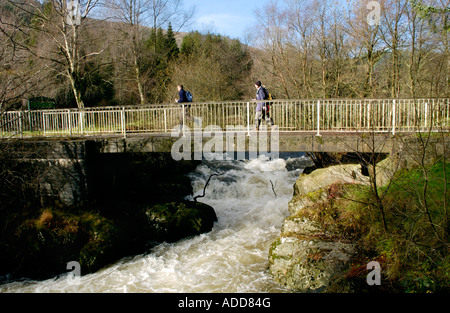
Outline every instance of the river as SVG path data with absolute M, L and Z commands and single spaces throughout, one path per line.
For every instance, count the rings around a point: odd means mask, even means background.
M 206 182 L 210 175 L 215 173 L 220 175 L 212 179 L 206 190 L 206 197 L 198 200 L 214 207 L 219 220 L 210 233 L 171 244 L 164 243 L 154 248 L 147 254 L 124 259 L 93 274 L 86 275 L 74 280 L 63 276 L 44 281 L 23 281 L 10 283 L 0 286 L 0 292 L 52 293 L 56 292 L 111 293 L 266 293 L 286 292 L 286 290 L 272 279 L 268 270 L 268 254 L 271 243 L 278 237 L 284 219 L 288 216 L 288 202 L 292 199 L 294 183 L 304 168 L 312 162 L 302 154 L 284 155 L 281 159 L 269 160 L 262 157 L 256 160 L 246 161 L 203 162 L 190 176 L 195 195 L 202 194 Z

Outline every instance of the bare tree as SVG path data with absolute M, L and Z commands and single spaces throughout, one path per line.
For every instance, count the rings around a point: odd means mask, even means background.
M 88 22 L 88 17 L 99 2 L 99 0 L 72 1 L 60 0 L 56 0 L 46 1 L 42 6 L 39 2 L 29 1 L 18 1 L 6 0 L 10 4 L 22 18 L 20 23 L 12 24 L 2 21 L 2 28 L 4 32 L 11 36 L 11 32 L 19 32 L 22 36 L 15 41 L 14 45 L 21 48 L 29 53 L 34 57 L 47 61 L 52 64 L 57 75 L 62 75 L 67 78 L 70 83 L 78 108 L 83 109 L 84 105 L 80 89 L 81 73 L 80 66 L 92 57 L 101 54 L 103 51 L 95 51 L 88 53 L 81 51 L 81 44 L 82 40 L 81 35 Z M 36 38 L 39 44 L 29 38 Z M 83 45 L 83 49 L 88 49 L 88 45 Z
M 363 90 L 359 93 L 364 97 L 375 97 L 375 84 L 374 69 L 375 65 L 381 58 L 385 52 L 384 47 L 380 45 L 380 38 L 379 33 L 380 25 L 377 23 L 370 25 L 367 20 L 367 15 L 368 11 L 365 3 L 358 1 L 349 1 L 350 8 L 349 15 L 346 22 L 347 26 L 346 29 L 351 39 L 350 43 L 353 54 L 357 60 L 365 60 L 364 73 L 365 76 Z
M 142 38 L 142 32 L 141 30 L 145 22 L 148 7 L 151 1 L 149 0 L 116 0 L 110 2 L 109 7 L 110 7 L 113 20 L 122 22 L 125 26 L 125 36 L 130 36 L 128 41 L 129 45 L 128 46 L 132 60 L 135 75 L 135 79 L 139 95 L 141 105 L 146 104 L 146 98 L 144 93 L 141 75 L 141 71 L 139 61 Z
M 132 59 L 134 75 L 141 106 L 147 102 L 143 81 L 142 66 L 140 61 L 144 52 L 144 42 L 149 32 L 149 26 L 155 38 L 158 29 L 166 26 L 176 18 L 176 23 L 171 23 L 180 29 L 191 19 L 194 13 L 195 9 L 184 11 L 182 1 L 180 0 L 114 0 L 108 3 L 109 12 L 107 13 L 112 20 L 124 24 L 124 30 L 123 34 L 124 46 L 129 51 L 124 55 L 129 55 Z M 156 52 L 156 39 L 154 49 Z
M 195 13 L 196 8 L 192 7 L 189 9 L 185 10 L 183 4 L 183 0 L 150 0 L 150 17 L 152 21 L 152 28 L 155 35 L 158 28 L 163 28 L 167 27 L 169 23 L 175 28 L 175 32 L 178 32 L 191 21 Z
M 418 12 L 420 18 L 426 21 L 429 27 L 435 36 L 433 36 L 437 44 L 436 47 L 441 53 L 436 63 L 436 67 L 433 72 L 433 82 L 435 86 L 432 86 L 432 92 L 434 89 L 437 96 L 443 94 L 448 97 L 450 93 L 449 81 L 450 83 L 450 73 L 449 56 L 450 58 L 449 45 L 450 17 L 450 0 L 444 0 L 422 1 L 416 0 L 410 0 L 412 8 Z
M 3 113 L 10 109 L 12 106 L 21 102 L 23 98 L 32 93 L 39 87 L 37 83 L 41 78 L 41 73 L 45 70 L 40 68 L 37 69 L 30 66 L 27 51 L 17 44 L 19 38 L 22 34 L 19 29 L 15 27 L 20 21 L 20 17 L 13 12 L 6 9 L 6 0 L 0 1 L 0 92 L 0 112 Z
M 417 87 L 421 74 L 421 69 L 425 63 L 426 65 L 427 57 L 431 52 L 424 46 L 430 34 L 423 19 L 420 18 L 418 13 L 409 2 L 406 9 L 406 13 L 408 20 L 408 32 L 410 40 L 410 47 L 409 58 L 405 58 L 405 63 L 408 68 L 409 80 L 409 87 L 412 98 L 416 98 L 417 92 Z
M 401 50 L 406 30 L 406 22 L 405 15 L 407 4 L 407 0 L 384 0 L 382 3 L 383 8 L 382 13 L 381 26 L 380 31 L 382 40 L 385 43 L 391 54 L 391 74 L 390 81 L 391 97 L 396 98 L 400 96 L 400 50 Z
M 311 81 L 312 77 L 311 77 L 313 58 L 312 53 L 313 47 L 312 38 L 313 24 L 312 18 L 308 12 L 310 4 L 305 1 L 293 0 L 289 3 L 290 9 L 288 13 L 288 20 L 290 32 L 292 33 L 292 45 L 297 51 L 301 60 L 301 74 L 305 98 L 312 98 L 313 92 Z
M 331 36 L 330 40 L 332 44 L 331 54 L 332 68 L 334 83 L 333 91 L 329 94 L 337 99 L 342 93 L 343 77 L 344 67 L 348 62 L 348 58 L 346 58 L 348 45 L 346 43 L 347 39 L 347 35 L 345 31 L 344 17 L 342 9 L 338 6 L 335 6 L 332 12 L 331 23 Z
M 317 48 L 320 59 L 321 66 L 321 70 L 322 94 L 323 99 L 327 98 L 327 92 L 326 94 L 327 86 L 327 66 L 328 60 L 327 55 L 329 47 L 328 46 L 327 36 L 329 31 L 327 18 L 328 13 L 329 5 L 328 1 L 318 1 L 315 3 L 317 16 L 316 25 L 316 32 L 315 36 L 317 44 Z
M 279 8 L 276 2 L 272 2 L 263 8 L 256 11 L 256 14 L 260 23 L 257 33 L 257 42 L 265 51 L 269 60 L 263 62 L 272 65 L 273 73 L 279 80 L 281 84 L 283 92 L 286 98 L 290 98 L 288 83 L 285 73 L 287 70 L 283 63 L 286 58 L 284 57 L 285 51 L 284 51 L 287 40 L 287 30 L 285 24 L 285 12 Z
M 449 47 L 448 43 L 449 17 L 449 0 L 382 0 L 376 1 L 380 6 L 379 19 L 370 21 L 370 17 L 379 14 L 369 7 L 369 1 L 349 0 L 286 0 L 282 1 L 272 1 L 257 10 L 258 23 L 253 34 L 264 57 L 257 65 L 261 67 L 257 74 L 265 73 L 271 84 L 276 85 L 279 97 L 345 97 L 354 96 L 375 98 L 380 97 L 434 97 L 448 95 L 449 87 Z

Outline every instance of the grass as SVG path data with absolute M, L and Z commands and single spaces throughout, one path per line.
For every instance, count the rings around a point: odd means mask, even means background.
M 390 187 L 381 187 L 380 191 L 386 191 L 386 195 L 383 199 L 383 206 L 385 211 L 388 231 L 385 230 L 379 213 L 372 204 L 370 188 L 357 186 L 346 188 L 345 203 L 341 208 L 341 215 L 351 216 L 355 214 L 360 218 L 357 229 L 358 236 L 365 255 L 376 259 L 383 260 L 384 276 L 385 280 L 390 282 L 397 290 L 405 292 L 449 292 L 449 272 L 450 262 L 448 254 L 449 246 L 448 238 L 449 224 L 447 212 L 450 201 L 449 189 L 450 181 L 444 178 L 450 178 L 450 164 L 439 162 L 426 169 L 403 170 L 396 174 Z
M 366 278 L 368 272 L 364 269 L 370 261 L 378 261 L 382 267 L 382 292 L 406 292 L 411 293 L 444 292 L 450 291 L 450 279 L 449 275 L 450 265 L 448 233 L 449 225 L 447 211 L 450 200 L 450 164 L 439 162 L 424 170 L 419 168 L 408 170 L 402 170 L 396 174 L 389 188 L 385 186 L 379 189 L 379 194 L 386 192 L 382 202 L 386 217 L 387 229 L 385 229 L 380 212 L 370 187 L 362 185 L 334 185 L 327 188 L 327 201 L 318 201 L 314 206 L 298 213 L 304 217 L 317 222 L 324 228 L 339 234 L 355 242 L 360 251 L 349 266 L 346 280 L 358 288 L 367 289 Z

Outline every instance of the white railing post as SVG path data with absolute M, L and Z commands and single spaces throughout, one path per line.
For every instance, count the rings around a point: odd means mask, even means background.
M 321 136 L 320 131 L 320 118 L 321 108 L 321 104 L 320 99 L 317 103 L 317 135 L 315 135 L 319 137 Z
M 84 110 L 80 110 L 79 112 L 80 120 L 79 125 L 80 123 L 80 132 L 83 136 L 84 132 Z
M 394 98 L 393 103 L 393 111 L 392 128 L 392 135 L 395 135 L 396 129 L 396 101 Z
M 165 107 L 164 110 L 164 132 L 167 133 L 167 111 Z
M 46 115 L 48 114 L 42 113 L 42 117 L 43 131 L 44 137 L 46 134 Z
M 247 131 L 249 137 L 250 135 L 250 102 L 247 102 Z
M 19 130 L 20 138 L 23 139 L 23 128 L 22 117 L 22 113 L 23 112 L 19 111 Z
M 438 102 L 437 106 L 435 100 L 436 99 L 432 99 L 432 103 L 430 111 L 431 118 L 430 120 L 430 124 L 429 126 L 432 131 L 435 126 L 437 122 L 438 124 L 438 113 L 436 113 L 438 108 L 439 103 L 439 99 Z
M 125 111 L 125 107 L 122 107 L 121 114 L 121 121 L 122 133 L 125 139 L 127 137 L 126 128 Z
M 69 133 L 71 137 L 72 135 L 72 125 L 71 110 L 69 109 L 67 111 L 68 117 L 68 121 Z
M 185 137 L 185 121 L 186 123 L 185 118 L 185 106 L 186 105 L 182 104 L 182 124 L 183 122 L 182 129 L 183 137 Z

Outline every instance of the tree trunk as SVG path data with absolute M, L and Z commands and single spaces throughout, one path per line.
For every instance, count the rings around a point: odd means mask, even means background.
M 286 82 L 281 70 L 278 60 L 275 54 L 277 53 L 274 50 L 272 56 L 272 61 L 275 71 L 279 73 L 278 74 L 281 80 L 287 99 L 290 99 L 290 97 Z
M 84 103 L 82 99 L 81 93 L 78 87 L 77 86 L 76 78 L 75 77 L 75 73 L 74 73 L 69 70 L 67 70 L 67 75 L 69 78 L 69 79 L 71 86 L 77 105 L 78 109 L 83 110 L 85 107 Z
M 135 74 L 136 83 L 138 90 L 140 101 L 140 103 L 142 106 L 146 104 L 146 101 L 141 80 L 141 73 L 138 60 L 138 48 L 139 44 L 138 40 L 139 36 L 139 25 L 132 25 L 134 34 L 133 35 L 132 44 L 133 46 L 132 51 L 133 63 Z
M 145 105 L 146 102 L 142 84 L 141 79 L 141 73 L 139 67 L 136 54 L 135 56 L 134 54 L 134 64 L 136 77 L 136 81 L 138 89 L 140 99 L 140 103 L 142 106 Z
M 321 23 L 321 40 L 322 38 L 321 47 L 322 50 L 320 54 L 321 55 L 322 71 L 322 95 L 323 99 L 326 99 L 326 89 L 327 85 L 326 78 L 326 48 L 325 27 L 325 19 L 324 14 L 323 12 Z

